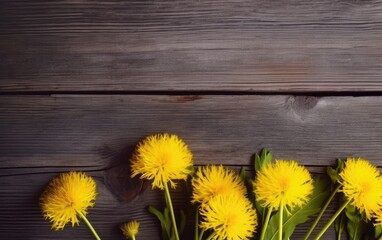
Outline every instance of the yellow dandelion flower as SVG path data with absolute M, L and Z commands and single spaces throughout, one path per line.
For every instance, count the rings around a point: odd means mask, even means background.
M 377 210 L 379 211 L 374 212 L 372 217 L 374 218 L 376 223 L 374 224 L 377 226 L 381 226 L 382 224 L 382 209 Z
M 67 223 L 71 222 L 72 226 L 79 223 L 78 215 L 83 216 L 87 215 L 87 208 L 94 206 L 97 193 L 96 192 L 96 183 L 92 178 L 81 172 L 69 172 L 60 174 L 57 178 L 52 179 L 40 197 L 40 204 L 44 217 L 52 222 L 52 228 L 56 230 L 62 230 Z
M 185 180 L 191 171 L 192 163 L 193 165 L 192 155 L 187 145 L 175 135 L 171 134 L 156 134 L 148 137 L 139 144 L 131 161 L 132 173 L 132 178 L 140 173 L 142 178 L 153 180 L 152 188 L 157 188 L 164 189 L 164 184 L 170 183 L 171 187 L 175 188 L 176 184 L 173 180 L 181 179 Z
M 125 237 L 129 239 L 135 240 L 135 236 L 138 234 L 139 230 L 140 223 L 139 222 L 134 220 L 127 223 L 122 224 L 120 227 Z
M 278 160 L 274 163 L 263 166 L 257 174 L 254 184 L 255 188 L 254 191 L 258 201 L 262 202 L 264 207 L 269 207 L 272 209 L 277 209 L 283 206 L 291 208 L 297 206 L 301 206 L 309 200 L 308 196 L 313 192 L 313 181 L 309 172 L 305 167 L 301 166 L 295 161 Z
M 252 237 L 257 227 L 257 215 L 250 201 L 242 195 L 234 194 L 230 195 L 227 194 L 223 195 L 218 195 L 210 200 L 208 203 L 201 205 L 200 213 L 203 218 L 200 224 L 200 227 L 205 230 L 210 229 L 216 233 L 211 239 L 216 239 L 237 240 L 248 239 Z
M 377 168 L 368 161 L 360 158 L 361 159 L 348 158 L 346 162 L 344 168 L 340 174 L 342 187 L 342 191 L 348 200 L 350 200 L 350 204 L 354 205 L 360 212 L 365 214 L 366 217 L 369 221 L 371 218 L 373 213 L 377 211 L 381 208 L 382 200 L 382 179 L 380 173 Z
M 218 166 L 213 165 L 211 166 L 206 166 L 200 169 L 196 173 L 196 177 L 192 179 L 193 193 L 193 202 L 197 202 L 204 203 L 208 201 L 215 196 L 221 194 L 234 194 L 245 195 L 246 191 L 244 184 L 241 180 L 237 173 L 230 169 L 225 168 L 222 165 Z

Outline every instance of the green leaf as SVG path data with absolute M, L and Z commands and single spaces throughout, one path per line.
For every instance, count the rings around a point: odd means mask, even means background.
M 337 183 L 340 178 L 339 175 L 339 173 L 343 170 L 344 166 L 344 161 L 340 159 L 337 159 L 337 168 L 327 167 L 327 173 L 331 179 L 334 184 Z
M 157 209 L 155 207 L 149 206 L 148 211 L 157 217 L 161 224 L 162 232 L 162 239 L 165 240 L 175 240 L 176 238 L 174 233 L 174 227 L 172 223 L 170 212 L 168 208 L 164 208 L 163 213 L 161 212 Z M 181 210 L 180 213 L 180 224 L 178 227 L 178 231 L 179 235 L 183 232 L 186 224 L 186 216 L 183 210 Z
M 263 148 L 260 154 L 261 155 L 256 154 L 255 157 L 254 165 L 255 169 L 256 172 L 260 170 L 265 164 L 271 163 L 273 157 L 271 152 L 266 150 L 267 149 Z
M 170 240 L 176 240 L 176 238 L 175 234 L 172 234 L 170 238 Z M 174 232 L 173 230 L 172 232 Z
M 331 194 L 329 186 L 331 182 L 326 178 L 314 177 L 314 189 L 309 201 L 301 208 L 297 208 L 292 210 L 288 216 L 287 212 L 283 218 L 283 239 L 289 239 L 292 235 L 297 225 L 306 222 L 309 218 L 311 216 L 319 212 L 322 206 Z M 272 216 L 269 222 L 269 225 L 266 231 L 265 239 L 270 240 L 277 239 L 278 235 L 278 226 L 279 212 L 278 212 Z
M 327 167 L 327 173 L 329 176 L 332 182 L 332 183 L 336 184 L 339 179 L 339 174 L 336 169 L 335 169 L 331 167 Z
M 347 234 L 349 240 L 358 240 L 365 239 L 368 225 L 362 218 L 360 214 L 354 206 L 350 204 L 348 204 L 345 209 L 344 213 L 341 214 L 341 218 L 336 220 L 335 224 L 335 228 L 337 233 L 337 236 L 341 236 L 345 225 L 346 225 Z M 340 176 L 339 176 L 341 172 L 345 166 L 345 161 L 337 158 L 337 168 L 327 168 L 327 172 L 331 179 L 334 186 L 340 180 Z M 339 200 L 340 205 L 346 202 L 345 196 L 341 193 Z
M 194 177 L 196 170 L 195 168 L 197 168 L 192 165 L 193 166 L 189 166 L 187 169 L 191 172 L 189 172 L 189 176 Z
M 148 211 L 157 217 L 160 222 L 162 226 L 162 228 L 166 228 L 166 226 L 165 226 L 167 223 L 164 216 L 159 210 L 152 206 L 149 206 Z
M 239 175 L 242 181 L 245 182 L 247 179 L 247 175 L 245 170 L 244 167 L 241 167 Z
M 351 240 L 359 240 L 363 239 L 364 234 L 367 227 L 367 223 L 363 221 L 362 217 L 354 206 L 350 204 L 349 203 L 345 209 L 345 214 L 347 218 L 347 222 L 346 227 L 347 227 L 348 239 Z
M 340 240 L 346 227 L 347 219 L 345 212 L 346 211 L 342 211 L 340 215 L 336 219 L 334 222 L 335 232 L 336 232 L 337 240 Z M 345 196 L 342 194 L 344 193 L 339 193 L 338 197 L 339 201 L 339 205 L 341 205 L 345 203 Z M 338 183 L 334 182 L 332 183 L 332 187 L 336 186 L 337 184 Z
M 244 184 L 247 190 L 247 195 L 249 200 L 252 202 L 253 206 L 255 206 L 256 200 L 255 202 L 255 197 L 253 183 L 251 179 L 247 178 L 246 178 L 244 182 Z
M 337 164 L 336 168 L 328 167 L 327 169 L 327 173 L 329 176 L 332 182 L 332 188 L 336 188 L 336 186 L 338 186 L 340 178 L 340 173 L 343 169 L 345 164 L 344 160 L 338 159 L 337 160 Z M 347 219 L 345 214 L 343 211 L 337 218 L 334 223 L 335 230 L 336 232 L 337 240 L 340 240 L 343 234 L 345 227 L 347 223 Z M 343 194 L 340 194 L 339 199 L 340 204 L 345 202 L 345 200 Z
M 377 225 L 376 227 L 375 225 L 375 239 L 381 239 L 382 237 L 382 227 L 381 225 Z
M 239 174 L 241 179 L 243 182 L 246 188 L 247 192 L 247 196 L 249 200 L 250 200 L 254 207 L 255 206 L 256 206 L 255 196 L 253 190 L 253 184 L 252 179 L 250 179 L 247 175 L 247 174 L 244 168 L 242 167 Z
M 166 211 L 168 216 L 168 209 L 166 207 L 164 210 L 164 214 L 154 207 L 150 206 L 149 205 L 148 211 L 157 217 L 160 222 L 162 230 L 162 239 L 170 239 L 171 232 L 170 231 L 172 223 L 171 222 L 166 214 Z
M 163 213 L 165 220 L 166 223 L 165 227 L 167 228 L 165 228 L 167 235 L 167 236 L 171 236 L 173 233 L 172 228 L 173 226 L 172 221 L 170 215 L 170 210 L 166 207 L 165 209 L 164 207 Z M 171 240 L 171 237 L 170 238 Z
M 279 217 L 280 215 L 278 210 L 276 213 L 272 215 L 269 221 L 264 238 L 265 239 L 270 240 L 274 240 L 278 239 L 278 225 Z M 287 214 L 285 210 L 283 218 L 284 222 L 283 227 L 285 226 L 285 221 L 287 217 Z M 283 239 L 286 239 L 284 236 L 283 237 Z
M 260 216 L 259 219 L 261 216 L 261 222 L 262 224 L 260 225 L 264 224 L 267 211 L 267 208 L 263 207 L 261 203 L 257 201 L 255 203 L 255 207 L 257 211 L 259 216 Z
M 252 180 L 248 180 L 245 182 L 247 189 L 248 193 L 248 197 L 255 207 L 259 215 L 259 220 L 261 216 L 262 221 L 260 225 L 260 228 L 264 221 L 266 213 L 266 209 L 264 208 L 260 202 L 256 201 L 255 196 L 253 192 L 254 187 L 253 186 Z M 257 172 L 258 171 L 266 164 L 268 164 L 272 162 L 273 156 L 271 151 L 267 151 L 264 147 L 260 153 L 260 155 L 256 153 L 254 159 L 255 177 Z
M 183 232 L 186 224 L 186 215 L 182 209 L 180 212 L 180 224 L 178 228 L 180 230 L 178 231 L 179 233 L 180 236 Z
M 344 212 L 342 212 L 339 217 L 335 220 L 334 225 L 336 233 L 337 240 L 340 240 L 342 235 L 343 235 L 344 230 L 346 225 L 346 217 Z

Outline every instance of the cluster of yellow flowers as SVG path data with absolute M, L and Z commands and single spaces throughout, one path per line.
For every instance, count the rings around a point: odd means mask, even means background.
M 357 209 L 360 217 L 362 219 L 366 222 L 374 222 L 374 226 L 381 228 L 382 206 L 382 179 L 380 171 L 368 161 L 360 158 L 357 159 L 353 158 L 348 158 L 343 169 L 339 169 L 339 173 L 337 179 L 338 187 L 333 191 L 332 196 L 333 196 L 338 192 L 342 192 L 345 198 L 344 202 L 332 217 L 325 225 L 315 238 L 315 240 L 320 239 L 328 228 L 345 209 L 349 206 L 351 206 Z M 305 240 L 308 238 L 313 229 L 319 221 L 321 214 L 320 214 L 305 237 Z M 329 198 L 327 203 L 320 212 L 324 212 L 328 204 L 332 198 Z M 375 239 L 381 239 L 381 233 L 376 232 Z
M 256 211 L 253 207 L 252 203 L 247 199 L 245 187 L 237 173 L 222 166 L 206 166 L 198 170 L 195 177 L 192 182 L 193 190 L 193 202 L 201 203 L 200 210 L 200 215 L 204 217 L 199 226 L 203 229 L 199 237 L 201 240 L 204 230 L 212 229 L 212 239 L 246 239 L 252 237 L 257 225 L 257 216 Z
M 131 160 L 132 177 L 138 175 L 143 179 L 152 180 L 152 188 L 164 189 L 167 208 L 171 217 L 165 225 L 169 227 L 168 238 L 179 240 L 179 233 L 170 194 L 170 188 L 175 188 L 178 180 L 186 180 L 191 176 L 192 192 L 191 203 L 195 204 L 197 210 L 195 228 L 195 239 L 216 239 L 239 240 L 252 238 L 258 232 L 256 239 L 264 240 L 272 216 L 278 216 L 277 235 L 279 240 L 289 239 L 283 235 L 283 228 L 286 218 L 298 209 L 302 208 L 309 202 L 315 189 L 314 181 L 307 169 L 292 160 L 280 160 L 263 162 L 256 172 L 254 178 L 250 182 L 250 188 L 245 184 L 246 179 L 233 170 L 221 165 L 211 165 L 199 167 L 194 172 L 192 154 L 187 145 L 175 135 L 167 134 L 157 134 L 148 137 L 138 144 Z M 356 208 L 361 218 L 378 226 L 382 226 L 382 178 L 378 169 L 366 160 L 350 158 L 345 162 L 344 167 L 338 170 L 334 183 L 337 186 L 325 203 L 320 205 L 321 210 L 305 238 L 309 237 L 329 203 L 337 193 L 343 194 L 345 200 L 342 205 L 314 239 L 320 239 L 328 228 L 341 213 L 345 209 L 349 206 Z M 71 172 L 61 174 L 50 182 L 41 196 L 40 201 L 43 215 L 52 222 L 52 229 L 61 230 L 70 221 L 72 225 L 80 223 L 78 217 L 84 220 L 89 227 L 96 239 L 100 238 L 86 217 L 87 209 L 94 206 L 96 194 L 96 183 L 92 178 L 81 172 Z M 119 226 L 126 238 L 135 240 L 139 227 L 139 222 L 133 221 Z M 249 198 L 251 194 L 255 197 L 255 201 Z M 261 231 L 255 231 L 260 224 Z M 260 212 L 259 208 L 267 211 Z M 207 232 L 208 236 L 204 237 Z

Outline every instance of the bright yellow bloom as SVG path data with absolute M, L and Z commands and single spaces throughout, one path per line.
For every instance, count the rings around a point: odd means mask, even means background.
M 138 145 L 131 161 L 132 173 L 132 178 L 140 173 L 142 178 L 153 180 L 152 188 L 157 188 L 164 189 L 164 184 L 170 183 L 171 187 L 175 188 L 177 184 L 172 180 L 181 179 L 185 180 L 191 171 L 192 163 L 193 165 L 192 154 L 187 145 L 175 135 L 165 134 L 156 134 L 158 135 L 149 136 Z
M 382 204 L 382 179 L 380 173 L 376 167 L 370 164 L 370 162 L 366 160 L 359 158 L 361 159 L 348 158 L 346 162 L 344 168 L 340 174 L 342 187 L 342 191 L 348 200 L 350 200 L 350 204 L 354 205 L 362 213 L 364 213 L 367 219 L 370 220 L 372 216 L 372 214 L 380 209 Z
M 254 190 L 257 200 L 261 202 L 264 207 L 270 207 L 273 209 L 278 209 L 284 206 L 288 207 L 291 209 L 296 206 L 301 206 L 309 200 L 309 196 L 313 190 L 313 181 L 309 172 L 305 167 L 301 166 L 295 161 L 277 160 L 275 163 L 264 165 L 257 174 L 254 184 L 255 189 Z
M 213 230 L 216 234 L 212 239 L 218 239 L 237 240 L 248 239 L 253 236 L 257 225 L 257 219 L 256 210 L 254 210 L 251 202 L 243 196 L 238 194 L 233 194 L 218 195 L 206 203 L 201 205 L 200 213 L 203 218 L 199 226 L 205 230 L 209 229 Z
M 373 212 L 373 216 L 371 217 L 375 218 L 375 223 L 376 221 L 375 225 L 381 226 L 382 224 L 382 209 L 380 209 L 374 213 Z
M 82 172 L 69 172 L 67 173 L 63 173 L 50 181 L 40 198 L 40 204 L 44 217 L 52 222 L 52 228 L 56 230 L 62 230 L 67 223 L 72 222 L 72 227 L 75 224 L 79 224 L 78 213 L 85 215 L 87 214 L 87 208 L 94 206 L 97 193 L 96 192 L 96 183 L 93 179 Z
M 246 192 L 246 188 L 237 173 L 230 169 L 223 167 L 222 165 L 218 166 L 213 165 L 211 166 L 206 166 L 200 169 L 196 172 L 196 176 L 192 179 L 193 191 L 193 202 L 197 202 L 204 203 L 208 201 L 215 196 L 221 194 L 240 194 L 244 196 Z
M 135 237 L 138 233 L 140 224 L 139 222 L 134 220 L 127 223 L 122 224 L 120 227 L 125 237 L 129 239 L 135 239 Z

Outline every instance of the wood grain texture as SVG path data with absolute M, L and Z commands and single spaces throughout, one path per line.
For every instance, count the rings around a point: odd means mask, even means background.
M 49 180 L 58 173 L 42 173 L 37 174 L 25 174 L 21 176 L 0 176 L 0 239 L 26 240 L 47 240 L 55 239 L 59 240 L 70 239 L 87 240 L 94 239 L 90 232 L 83 222 L 73 228 L 68 224 L 63 231 L 56 231 L 50 230 L 50 223 L 43 218 L 38 204 L 39 195 Z M 163 196 L 162 193 L 156 190 L 148 190 L 129 203 L 118 201 L 103 184 L 102 177 L 103 173 L 101 170 L 88 173 L 96 179 L 99 194 L 94 208 L 89 209 L 88 217 L 99 234 L 102 239 L 107 239 L 120 240 L 125 239 L 118 228 L 119 224 L 133 219 L 141 221 L 141 230 L 138 238 L 144 240 L 159 240 L 160 233 L 159 224 L 154 216 L 148 213 L 147 206 L 152 205 L 160 208 L 164 206 Z M 182 239 L 187 240 L 193 239 L 192 235 L 193 223 L 192 216 L 193 212 L 188 203 L 190 199 L 185 195 L 185 188 L 180 185 L 179 189 L 172 191 L 174 206 L 177 211 L 184 209 L 191 219 L 188 220 L 187 227 Z M 303 234 L 307 231 L 309 224 L 304 224 L 297 228 L 293 239 L 302 239 Z M 332 206 L 328 211 L 319 227 L 323 225 L 330 215 L 334 213 L 334 209 Z M 325 235 L 326 239 L 334 239 L 334 232 L 332 228 Z
M 334 164 L 336 158 L 363 156 L 382 168 L 381 150 L 382 140 L 382 97 L 310 97 L 288 95 L 297 92 L 305 94 L 315 92 L 345 92 L 352 94 L 372 91 L 374 96 L 382 91 L 382 0 L 358 1 L 345 0 L 281 1 L 252 0 L 196 1 L 107 1 L 65 0 L 59 1 L 1 0 L 0 8 L 0 239 L 29 240 L 68 239 L 93 239 L 84 224 L 74 228 L 68 227 L 63 231 L 51 231 L 48 222 L 43 219 L 38 204 L 39 195 L 49 179 L 61 172 L 72 170 L 86 171 L 96 179 L 99 193 L 95 207 L 90 210 L 89 217 L 103 239 L 123 239 L 118 227 L 120 223 L 134 219 L 141 221 L 142 230 L 139 239 L 159 240 L 159 223 L 145 210 L 148 205 L 163 206 L 162 193 L 145 188 L 148 184 L 126 178 L 129 174 L 126 167 L 135 145 L 145 136 L 160 132 L 176 133 L 188 143 L 194 155 L 195 165 L 224 164 L 236 169 L 240 166 L 250 166 L 252 155 L 264 147 L 273 151 L 276 158 L 295 159 L 304 164 L 314 173 L 323 173 L 327 165 Z M 189 200 L 183 185 L 173 192 L 175 208 L 190 211 L 185 205 Z M 297 229 L 292 239 L 301 239 L 309 225 L 305 224 Z M 192 216 L 182 239 L 192 239 Z M 279 93 L 284 95 L 239 95 L 243 93 Z M 324 239 L 335 239 L 332 228 Z M 321 224 L 335 211 L 331 207 Z
M 336 158 L 351 156 L 362 156 L 371 160 L 378 166 L 382 166 L 381 154 L 382 134 L 382 97 L 311 97 L 282 95 L 276 96 L 202 96 L 108 95 L 53 95 L 49 96 L 0 96 L 0 163 L 3 168 L 26 167 L 86 167 L 93 170 L 99 170 L 108 167 L 114 152 L 127 151 L 126 160 L 138 141 L 148 135 L 160 132 L 176 133 L 187 142 L 193 152 L 196 164 L 222 163 L 228 165 L 248 165 L 253 154 L 264 147 L 274 151 L 277 158 L 295 159 L 312 166 L 323 166 L 334 162 Z
M 50 230 L 50 223 L 43 218 L 39 207 L 38 200 L 40 194 L 45 186 L 51 178 L 57 175 L 57 173 L 41 173 L 39 174 L 24 174 L 21 176 L 14 176 L 0 177 L 0 181 L 1 185 L 0 190 L 1 195 L 0 202 L 1 217 L 0 224 L 0 238 L 3 239 L 67 239 L 92 239 L 93 237 L 91 233 L 83 222 L 77 227 L 72 228 L 71 225 L 67 225 L 63 231 L 58 231 Z M 102 172 L 92 172 L 91 175 L 97 180 L 97 188 L 98 194 L 95 207 L 90 209 L 88 217 L 102 238 L 103 239 L 124 239 L 119 229 L 119 224 L 135 219 L 139 219 L 142 223 L 142 231 L 140 235 L 141 239 L 159 239 L 160 233 L 158 226 L 154 218 L 147 212 L 146 207 L 152 205 L 159 207 L 164 205 L 160 191 L 150 191 L 140 196 L 135 200 L 129 203 L 119 202 L 106 188 L 102 182 Z M 181 201 L 177 202 L 178 208 Z
M 271 96 L 207 96 L 103 95 L 73 95 L 27 96 L 0 96 L 0 239 L 23 239 L 34 240 L 57 239 L 92 239 L 90 233 L 84 225 L 58 232 L 49 230 L 49 223 L 42 218 L 38 205 L 38 196 L 50 178 L 63 171 L 76 170 L 86 171 L 97 179 L 99 194 L 95 208 L 90 210 L 89 217 L 104 239 L 123 239 L 117 227 L 122 222 L 133 219 L 141 220 L 143 230 L 140 239 L 159 239 L 158 222 L 145 210 L 148 205 L 163 206 L 162 195 L 157 191 L 146 190 L 136 199 L 128 203 L 119 201 L 107 183 L 111 171 L 127 163 L 135 144 L 143 137 L 158 132 L 172 132 L 181 136 L 189 145 L 194 154 L 195 163 L 199 165 L 216 163 L 233 166 L 250 165 L 252 154 L 265 147 L 273 151 L 277 158 L 294 159 L 308 166 L 311 172 L 322 173 L 325 165 L 332 164 L 337 157 L 362 156 L 381 167 L 380 150 L 382 138 L 382 97 L 296 97 L 287 95 Z M 173 192 L 176 209 L 184 208 L 189 199 L 185 195 L 184 188 Z M 297 229 L 293 239 L 301 239 L 309 225 L 303 225 Z M 324 238 L 334 240 L 333 229 Z M 333 212 L 332 208 L 323 219 L 323 224 Z M 189 232 L 183 239 L 191 239 Z M 189 224 L 187 230 L 193 232 Z
M 202 91 L 303 92 L 328 91 L 382 91 L 382 1 L 319 0 L 309 1 L 298 0 L 280 1 L 246 0 L 240 1 L 74 1 L 25 1 L 5 0 L 0 2 L 0 92 L 81 91 L 189 91 L 193 90 Z

